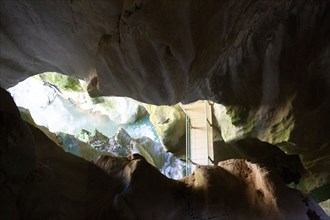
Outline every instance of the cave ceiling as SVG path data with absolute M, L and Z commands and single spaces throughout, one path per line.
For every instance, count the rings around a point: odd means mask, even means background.
M 1 35 L 0 68 L 0 86 L 6 89 L 35 74 L 47 71 L 55 71 L 89 81 L 89 91 L 92 96 L 109 95 L 130 97 L 147 103 L 164 104 L 186 103 L 201 99 L 207 99 L 230 106 L 237 106 L 242 109 L 253 110 L 261 120 L 275 121 L 284 114 L 293 116 L 295 124 L 289 140 L 305 148 L 329 147 L 330 107 L 329 90 L 330 80 L 330 2 L 325 0 L 313 1 L 249 1 L 245 0 L 225 1 L 96 1 L 32 1 L 4 0 L 0 2 Z
M 242 0 L 220 1 L 211 0 L 199 1 L 104 0 L 93 1 L 63 0 L 48 1 L 26 0 L 0 0 L 0 87 L 7 89 L 35 74 L 46 72 L 58 72 L 88 81 L 88 91 L 91 96 L 125 96 L 147 103 L 159 105 L 171 105 L 179 102 L 188 103 L 205 98 L 222 104 L 231 109 L 240 122 L 245 117 L 246 125 L 253 112 L 254 130 L 246 135 L 259 138 L 262 132 L 268 129 L 272 135 L 277 132 L 281 135 L 285 133 L 287 142 L 300 150 L 291 151 L 301 156 L 304 164 L 312 164 L 320 158 L 329 162 L 318 165 L 326 174 L 322 180 L 324 184 L 329 183 L 330 173 L 324 171 L 329 163 L 330 133 L 330 0 Z M 0 106 L 1 108 L 10 110 L 9 106 Z
M 208 99 L 229 104 L 248 105 L 272 104 L 288 99 L 299 92 L 306 96 L 311 91 L 319 96 L 314 100 L 305 100 L 312 105 L 317 105 L 324 100 L 328 91 L 329 75 L 329 1 L 184 1 L 170 2 L 164 1 L 26 1 L 5 0 L 1 2 L 1 86 L 7 88 L 32 75 L 47 71 L 56 71 L 87 80 L 97 77 L 91 85 L 91 89 L 98 90 L 99 94 L 127 96 L 146 102 L 158 104 L 173 104 L 183 100 L 187 102 L 199 99 Z M 301 87 L 307 92 L 299 91 Z

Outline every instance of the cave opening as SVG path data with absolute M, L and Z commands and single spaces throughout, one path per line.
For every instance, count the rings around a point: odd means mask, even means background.
M 53 141 L 66 151 L 89 161 L 95 160 L 102 154 L 109 154 L 113 156 L 124 157 L 134 154 L 139 154 L 146 158 L 149 163 L 156 167 L 165 175 L 170 178 L 177 179 L 181 179 L 185 174 L 185 162 L 176 156 L 166 150 L 160 139 L 154 126 L 150 120 L 150 115 L 147 109 L 157 108 L 154 106 L 150 105 L 125 97 L 97 97 L 93 98 L 89 96 L 86 82 L 73 77 L 54 72 L 45 72 L 31 77 L 8 89 L 11 94 L 21 113 L 23 119 L 39 128 L 44 132 L 50 136 L 54 136 Z M 177 120 L 175 117 L 170 120 Z
M 261 0 L 203 1 L 68 1 L 0 0 L 0 219 L 113 219 L 117 220 L 147 219 L 184 220 L 197 219 L 328 219 L 330 199 L 330 143 L 329 139 L 330 117 L 330 68 L 329 49 L 330 5 L 328 0 L 265 1 Z M 42 72 L 28 81 L 29 86 L 19 89 L 10 87 L 36 74 Z M 130 97 L 146 103 L 137 103 L 122 97 Z M 199 113 L 204 112 L 202 116 L 193 117 L 197 107 Z M 67 74 L 45 73 L 46 69 Z M 89 85 L 73 77 L 89 80 Z M 203 131 L 204 137 L 198 137 L 198 131 Z
M 273 153 L 272 157 L 282 153 L 269 144 L 261 142 L 257 139 L 246 139 L 246 134 L 251 133 L 245 129 L 251 122 L 246 110 L 238 110 L 234 107 L 226 107 L 208 100 L 201 100 L 188 104 L 179 103 L 173 106 L 155 106 L 124 97 L 93 97 L 89 95 L 86 82 L 73 77 L 54 72 L 46 72 L 30 77 L 8 89 L 20 111 L 22 119 L 42 130 L 55 143 L 66 151 L 88 161 L 94 161 L 105 156 L 126 157 L 133 154 L 142 155 L 147 161 L 167 177 L 178 180 L 194 172 L 197 166 L 204 165 L 216 165 L 220 162 L 233 158 L 268 164 L 267 160 L 272 160 L 268 153 Z M 301 188 L 297 184 L 305 171 L 299 157 L 289 155 L 290 161 L 278 173 L 289 186 L 295 188 Z M 328 197 L 325 192 L 329 185 L 324 184 L 309 193 L 324 206 L 328 206 Z M 289 137 L 282 135 L 283 141 L 278 146 L 285 151 L 287 147 L 281 147 Z M 276 166 L 283 163 L 275 160 Z M 170 126 L 164 128 L 169 122 Z

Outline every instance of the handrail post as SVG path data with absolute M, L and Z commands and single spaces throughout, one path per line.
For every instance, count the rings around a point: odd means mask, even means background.
M 186 175 L 189 175 L 191 172 L 191 166 L 190 162 L 191 156 L 190 136 L 190 132 L 192 125 L 191 127 L 190 119 L 182 104 L 183 103 L 178 103 L 179 107 L 181 108 L 184 113 L 186 117 Z
M 190 143 L 190 120 L 187 114 L 186 115 L 186 175 L 189 175 L 191 172 L 190 162 L 191 154 L 190 149 L 191 151 L 190 146 L 191 148 Z
M 207 149 L 207 154 L 209 159 L 210 152 L 209 151 L 209 146 L 210 148 L 209 143 L 209 137 L 208 124 L 209 120 L 208 122 L 208 107 L 207 102 L 204 101 L 205 105 L 205 123 L 206 133 Z M 209 165 L 209 162 L 208 163 Z
M 205 103 L 205 118 L 206 122 L 207 142 L 207 146 L 208 162 L 209 166 L 210 164 L 214 164 L 214 152 L 212 148 L 213 148 L 213 136 L 211 140 L 210 138 L 210 132 L 213 132 L 208 130 L 210 129 L 214 129 L 212 128 L 212 124 L 209 119 L 209 108 L 211 104 L 210 104 L 209 100 L 206 100 Z M 211 115 L 212 118 L 212 108 L 210 109 Z

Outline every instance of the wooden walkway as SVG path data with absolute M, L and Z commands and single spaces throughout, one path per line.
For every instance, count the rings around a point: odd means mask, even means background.
M 214 158 L 213 153 L 213 130 L 211 126 L 212 124 L 212 110 L 211 106 L 208 101 L 199 101 L 186 105 L 181 105 L 181 106 L 190 120 L 190 124 L 188 124 L 187 135 L 187 140 L 188 144 L 187 149 L 187 174 L 193 172 L 195 168 L 195 164 L 204 165 L 208 165 L 213 164 L 212 162 Z

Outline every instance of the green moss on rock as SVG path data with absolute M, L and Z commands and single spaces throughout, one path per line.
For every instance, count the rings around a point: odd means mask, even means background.
M 232 122 L 232 124 L 236 126 L 247 123 L 250 113 L 250 111 L 248 109 L 237 106 L 230 106 L 226 108 L 227 110 L 226 114 L 227 113 L 231 118 Z
M 38 77 L 45 82 L 47 82 L 55 85 L 60 88 L 58 89 L 78 92 L 82 92 L 83 90 L 82 86 L 79 80 L 79 79 L 69 76 L 54 72 L 47 72 L 45 73 L 40 74 L 36 77 Z
M 294 127 L 294 119 L 291 113 L 291 107 L 289 104 L 279 108 L 278 109 L 274 107 L 261 106 L 257 108 L 248 108 L 237 106 L 226 106 L 226 113 L 231 119 L 233 125 L 238 128 L 240 132 L 237 136 L 244 137 L 255 137 L 267 142 L 274 144 L 280 143 L 284 141 L 288 141 L 290 137 L 291 132 Z M 220 122 L 220 127 L 222 126 Z M 232 134 L 231 136 L 236 136 Z
M 177 105 L 173 106 L 161 106 L 147 105 L 146 108 L 150 115 L 150 120 L 154 126 L 163 146 L 169 151 L 177 155 L 184 155 L 185 151 L 185 138 L 186 140 L 185 131 L 185 115 L 181 108 Z

